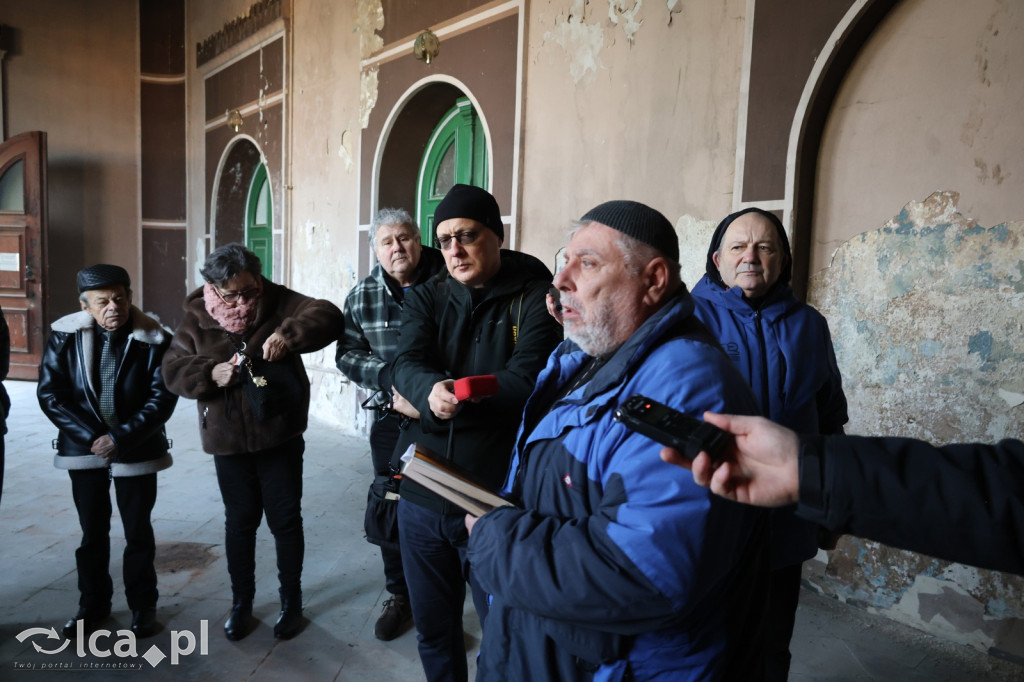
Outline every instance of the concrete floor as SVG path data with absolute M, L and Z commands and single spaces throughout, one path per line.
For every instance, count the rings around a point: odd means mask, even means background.
M 307 546 L 304 575 L 304 611 L 308 621 L 304 631 L 292 641 L 278 642 L 271 635 L 278 608 L 273 542 L 265 525 L 260 529 L 257 550 L 256 630 L 240 642 L 227 642 L 221 629 L 231 601 L 223 544 L 223 512 L 211 457 L 200 451 L 194 403 L 182 400 L 168 425 L 176 465 L 159 475 L 159 494 L 153 517 L 156 535 L 162 630 L 153 638 L 137 641 L 136 657 L 125 656 L 128 639 L 115 634 L 97 640 L 95 653 L 46 630 L 60 625 L 76 612 L 78 596 L 73 554 L 81 538 L 67 474 L 52 467 L 51 441 L 57 432 L 39 411 L 33 382 L 7 382 L 14 406 L 8 423 L 6 472 L 0 512 L 0 680 L 93 680 L 129 677 L 148 680 L 287 680 L 380 682 L 422 679 L 413 630 L 386 644 L 373 638 L 373 626 L 385 596 L 379 553 L 362 538 L 361 522 L 370 472 L 367 443 L 321 423 L 312 423 L 307 433 L 303 504 Z M 968 680 L 1024 680 L 1024 668 L 929 636 L 805 591 L 797 617 L 791 681 L 890 680 L 932 682 Z M 113 632 L 131 625 L 119 578 L 123 539 L 116 511 L 112 524 L 113 619 L 104 626 Z M 471 668 L 481 629 L 467 599 L 466 626 Z

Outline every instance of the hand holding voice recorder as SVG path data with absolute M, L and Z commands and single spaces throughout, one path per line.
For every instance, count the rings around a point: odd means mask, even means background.
M 613 417 L 633 430 L 646 436 L 663 445 L 676 449 L 691 461 L 702 451 L 707 452 L 713 461 L 719 458 L 727 442 L 729 434 L 711 424 L 684 414 L 670 407 L 638 394 L 629 398 L 617 408 Z

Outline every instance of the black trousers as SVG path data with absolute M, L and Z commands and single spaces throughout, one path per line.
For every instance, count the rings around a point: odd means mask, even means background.
M 304 442 L 301 434 L 273 448 L 256 452 L 214 456 L 218 482 L 225 507 L 225 546 L 234 600 L 251 601 L 255 594 L 255 556 L 256 534 L 264 513 L 275 540 L 280 596 L 292 598 L 301 596 L 301 576 L 304 554 L 304 535 L 301 513 L 302 479 Z
M 391 477 L 390 462 L 400 434 L 400 416 L 392 413 L 383 419 L 375 422 L 370 431 L 371 456 L 376 477 Z M 380 544 L 386 583 L 386 590 L 393 595 L 408 596 L 408 591 L 402 561 L 400 546 L 397 542 Z M 397 500 L 390 504 L 397 505 Z M 397 514 L 393 517 L 397 520 Z
M 802 571 L 802 563 L 771 570 L 769 574 L 769 603 L 766 626 L 766 651 L 765 682 L 784 682 L 788 679 L 791 657 L 789 647 L 795 623 L 795 617 L 799 599 Z
M 69 470 L 74 499 L 83 535 L 81 545 L 76 551 L 80 606 L 93 611 L 109 611 L 114 587 L 109 572 L 110 543 L 109 536 L 112 509 L 109 491 L 111 478 L 108 469 Z M 154 566 L 155 543 L 151 520 L 151 513 L 156 500 L 157 478 L 156 472 L 139 476 L 113 478 L 117 505 L 122 521 L 126 543 L 123 555 L 123 578 L 128 607 L 133 610 L 155 606 L 158 598 L 157 578 Z

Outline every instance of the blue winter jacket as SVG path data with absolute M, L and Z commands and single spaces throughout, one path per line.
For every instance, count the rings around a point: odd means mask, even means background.
M 748 382 L 759 401 L 765 416 L 800 433 L 813 434 L 839 434 L 848 420 L 846 400 L 827 322 L 816 309 L 797 300 L 788 284 L 776 286 L 756 308 L 748 303 L 739 287 L 726 288 L 705 275 L 693 290 L 697 315 L 714 335 Z M 773 544 L 772 567 L 780 567 L 795 564 L 814 556 L 817 550 L 816 526 L 797 518 L 789 509 L 774 514 L 772 520 Z
M 684 290 L 640 327 L 590 381 L 561 399 L 553 399 L 589 357 L 568 340 L 553 352 L 526 406 L 506 489 L 522 508 L 501 508 L 479 518 L 470 537 L 469 558 L 475 576 L 493 598 L 478 662 L 478 680 L 685 680 L 752 679 L 759 669 L 766 572 L 765 517 L 763 511 L 722 500 L 694 483 L 690 472 L 659 460 L 660 445 L 612 419 L 615 408 L 637 392 L 698 417 L 706 410 L 756 414 L 756 402 L 742 377 L 693 314 L 693 300 Z

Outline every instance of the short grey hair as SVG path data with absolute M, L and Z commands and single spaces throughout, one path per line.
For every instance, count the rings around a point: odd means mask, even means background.
M 401 225 L 409 229 L 415 236 L 419 237 L 419 227 L 409 212 L 404 209 L 398 208 L 385 208 L 378 211 L 369 228 L 368 237 L 369 244 L 375 252 L 377 246 L 376 239 L 379 228 L 386 225 Z
M 638 277 L 644 267 L 655 258 L 660 257 L 665 259 L 669 268 L 669 274 L 673 281 L 681 282 L 681 267 L 679 262 L 670 258 L 655 248 L 617 230 L 616 231 L 616 244 L 623 256 L 624 265 L 628 273 L 634 277 Z M 594 222 L 592 221 L 572 221 L 567 235 L 570 240 L 578 231 Z
M 244 271 L 248 272 L 258 280 L 261 275 L 261 261 L 259 257 L 240 243 L 235 242 L 221 247 L 209 254 L 200 272 L 206 281 L 213 284 L 221 284 L 237 276 Z

